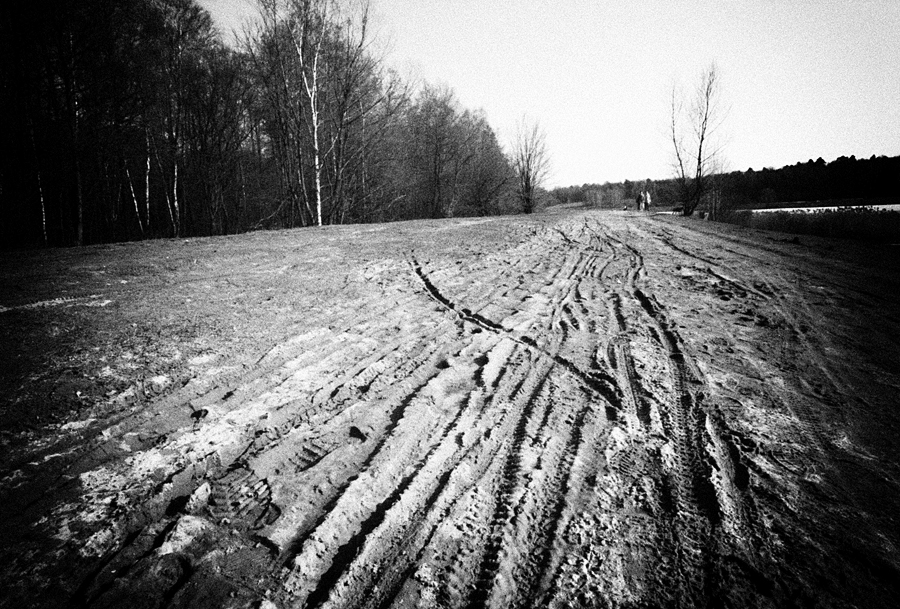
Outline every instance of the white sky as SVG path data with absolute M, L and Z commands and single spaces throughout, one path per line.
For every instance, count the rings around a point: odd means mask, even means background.
M 690 87 L 710 62 L 717 62 L 729 111 L 724 126 L 729 139 L 725 149 L 728 169 L 778 167 L 810 159 L 900 154 L 900 0 L 371 0 L 376 34 L 387 50 L 386 61 L 402 73 L 452 87 L 465 108 L 482 108 L 503 142 L 509 141 L 522 115 L 538 121 L 546 132 L 554 166 L 549 186 L 670 177 L 670 152 L 666 134 L 671 90 L 675 80 Z M 253 13 L 252 0 L 200 0 L 226 32 L 240 23 L 240 16 Z

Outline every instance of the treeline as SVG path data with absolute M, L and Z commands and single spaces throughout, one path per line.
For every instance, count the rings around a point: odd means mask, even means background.
M 627 180 L 616 183 L 592 184 L 588 183 L 578 186 L 557 187 L 549 192 L 555 204 L 570 203 L 583 203 L 600 208 L 620 209 L 627 204 L 633 207 L 642 190 L 650 190 L 653 202 L 657 202 L 658 193 L 667 181 L 636 181 Z
M 0 162 L 0 233 L 3 248 L 82 244 L 158 237 L 227 234 L 255 229 L 516 212 L 514 171 L 484 115 L 462 108 L 448 87 L 413 86 L 388 68 L 373 48 L 366 2 L 330 0 L 259 0 L 261 19 L 239 50 L 223 44 L 208 13 L 191 0 L 12 0 L 0 7 L 0 128 L 3 134 L 3 158 Z
M 778 203 L 828 201 L 834 200 L 895 198 L 900 196 L 900 157 L 873 156 L 867 160 L 843 156 L 827 164 L 822 158 L 775 169 L 736 171 L 712 176 L 707 198 L 697 210 L 706 211 L 715 200 L 722 208 L 745 209 L 773 206 Z M 551 193 L 557 202 L 582 202 L 614 208 L 633 203 L 642 188 L 648 188 L 652 193 L 654 205 L 674 207 L 679 204 L 675 179 L 597 184 L 589 184 L 554 189 Z

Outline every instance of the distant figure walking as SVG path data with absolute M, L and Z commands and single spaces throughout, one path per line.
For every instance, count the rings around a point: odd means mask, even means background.
M 644 209 L 645 211 L 649 211 L 651 206 L 651 195 L 649 190 L 648 190 L 643 193 Z
M 644 210 L 645 202 L 645 194 L 644 192 L 640 192 L 637 198 L 637 203 L 639 212 Z

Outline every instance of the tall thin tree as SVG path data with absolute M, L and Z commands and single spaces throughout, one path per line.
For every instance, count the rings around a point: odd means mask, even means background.
M 686 96 L 673 86 L 671 99 L 670 136 L 673 147 L 673 167 L 682 209 L 685 216 L 691 215 L 707 194 L 711 178 L 723 148 L 719 133 L 725 113 L 721 100 L 721 83 L 717 65 L 713 63 L 703 71 L 696 87 L 690 96 Z

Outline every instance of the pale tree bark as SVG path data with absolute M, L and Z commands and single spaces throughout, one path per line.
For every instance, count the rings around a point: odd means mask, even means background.
M 168 89 L 167 93 L 166 140 L 168 151 L 171 156 L 171 192 L 166 192 L 166 196 L 173 227 L 173 237 L 180 236 L 181 217 L 178 198 L 178 158 L 180 150 L 181 122 L 180 92 L 181 88 L 180 76 L 181 68 L 182 43 L 180 39 L 175 39 L 174 48 L 170 50 L 171 55 L 167 75 L 166 84 Z M 160 172 L 164 171 L 157 149 L 157 159 L 160 165 Z
M 329 16 L 330 1 L 326 0 L 300 0 L 294 4 L 304 12 L 301 16 L 299 38 L 294 37 L 294 45 L 300 64 L 304 89 L 307 96 L 311 119 L 309 126 L 312 142 L 314 179 L 316 203 L 316 224 L 322 227 L 322 178 L 323 162 L 320 141 L 321 120 L 319 103 L 320 91 L 320 62 Z M 307 39 L 312 48 L 312 57 L 308 56 L 305 48 Z
M 321 121 L 319 106 L 320 82 L 318 59 L 321 53 L 327 19 L 326 0 L 257 0 L 261 21 L 260 30 L 247 36 L 246 45 L 267 93 L 266 101 L 271 117 L 271 128 L 276 137 L 274 151 L 278 164 L 282 190 L 288 195 L 290 202 L 289 213 L 291 226 L 296 210 L 303 225 L 321 222 L 322 191 L 321 178 L 323 164 L 318 140 Z M 314 180 L 316 175 L 320 178 L 315 188 L 316 206 L 311 206 L 306 177 L 307 147 L 312 148 Z M 260 224 L 281 213 L 283 203 L 269 217 L 262 219 Z
M 144 228 L 139 207 L 138 201 L 136 196 L 132 179 L 129 169 L 126 162 L 125 166 L 125 170 L 134 206 L 136 217 L 138 221 L 142 237 L 144 234 Z
M 185 167 L 181 159 L 188 148 L 186 128 L 186 111 L 189 104 L 189 77 L 186 69 L 201 48 L 211 45 L 215 35 L 210 16 L 200 6 L 189 0 L 168 0 L 162 4 L 164 8 L 166 56 L 163 68 L 166 95 L 165 122 L 165 133 L 171 172 L 171 202 L 175 237 L 191 230 L 188 211 L 179 194 L 179 182 Z
M 351 213 L 351 206 L 366 200 L 366 193 L 359 192 L 361 175 L 378 138 L 386 138 L 387 124 L 397 115 L 406 95 L 398 92 L 393 80 L 384 86 L 380 59 L 370 52 L 369 0 L 257 0 L 262 18 L 260 28 L 247 37 L 247 47 L 265 92 L 263 99 L 269 131 L 273 136 L 273 150 L 282 181 L 281 188 L 293 197 L 305 223 L 319 225 L 341 221 Z
M 47 232 L 47 224 L 46 207 L 43 189 L 43 187 L 40 168 L 37 168 L 37 182 L 40 201 L 42 221 L 42 232 L 44 244 L 45 246 L 49 244 Z
M 43 187 L 42 177 L 35 138 L 33 122 L 30 115 L 28 117 L 30 139 L 31 139 L 33 157 L 34 161 L 37 181 L 38 192 L 41 210 L 41 225 L 44 246 L 48 245 L 46 209 Z
M 151 226 L 150 213 L 150 179 L 151 165 L 150 142 L 149 131 L 145 130 L 146 153 L 145 176 L 145 200 L 146 222 L 147 231 L 149 231 Z
M 160 174 L 163 180 L 164 184 L 163 192 L 165 196 L 168 213 L 172 227 L 174 236 L 178 237 L 178 227 L 170 193 L 165 184 L 165 170 L 161 159 L 160 158 L 158 148 L 154 143 L 153 148 Z
M 327 101 L 325 123 L 327 127 L 325 155 L 330 169 L 327 175 L 330 198 L 330 222 L 342 222 L 348 213 L 353 196 L 349 182 L 356 178 L 364 191 L 365 178 L 358 177 L 365 174 L 366 157 L 370 151 L 373 137 L 377 137 L 382 130 L 380 122 L 391 119 L 396 108 L 391 109 L 391 98 L 396 95 L 395 84 L 392 80 L 382 89 L 381 59 L 372 52 L 369 31 L 369 0 L 338 3 L 331 21 L 342 26 L 332 43 L 326 80 Z
M 322 171 L 323 163 L 319 135 L 321 123 L 319 108 L 319 63 L 322 38 L 321 35 L 315 46 L 309 74 L 303 73 L 304 88 L 308 97 L 311 120 L 310 125 L 312 142 L 314 169 L 314 177 L 316 204 L 316 224 L 322 227 Z M 303 62 L 302 45 L 298 45 L 298 51 Z
M 173 162 L 173 183 L 172 190 L 175 219 L 175 236 L 181 236 L 182 216 L 178 195 L 178 168 L 179 168 L 177 147 Z

